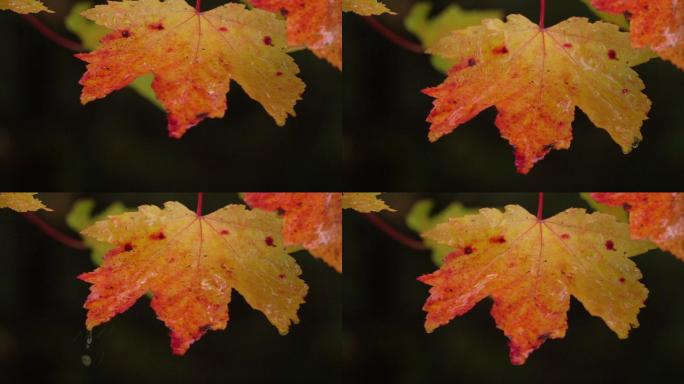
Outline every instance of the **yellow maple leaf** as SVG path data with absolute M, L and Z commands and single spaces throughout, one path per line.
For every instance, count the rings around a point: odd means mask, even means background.
M 18 212 L 23 212 L 36 211 L 42 209 L 48 211 L 52 211 L 51 209 L 46 207 L 42 202 L 34 197 L 35 193 L 0 193 L 0 208 L 9 208 Z
M 82 234 L 117 246 L 106 255 L 102 265 L 94 271 L 82 274 L 79 278 L 92 284 L 85 306 L 88 310 L 86 325 L 89 330 L 126 310 L 148 291 L 153 295 L 151 305 L 157 315 L 171 330 L 171 345 L 174 353 L 182 354 L 208 330 L 225 329 L 228 319 L 227 306 L 230 300 L 231 290 L 236 289 L 253 308 L 263 312 L 282 335 L 287 333 L 291 323 L 298 323 L 297 311 L 304 300 L 308 287 L 299 277 L 301 270 L 294 259 L 285 250 L 282 238 L 282 222 L 274 213 L 248 210 L 243 205 L 229 205 L 208 215 L 201 216 L 177 202 L 166 202 L 163 209 L 155 206 L 142 206 L 135 212 L 112 216 L 85 229 Z
M 223 116 L 227 106 L 226 97 L 231 79 L 235 80 L 249 96 L 259 102 L 279 125 L 283 125 L 288 115 L 295 115 L 293 107 L 304 91 L 304 83 L 296 76 L 299 70 L 293 59 L 286 53 L 285 23 L 272 14 L 258 9 L 248 10 L 241 4 L 230 3 L 206 12 L 198 12 L 183 0 L 132 0 L 123 2 L 111 1 L 106 5 L 100 5 L 84 12 L 84 16 L 113 31 L 103 38 L 100 47 L 93 52 L 76 55 L 88 63 L 88 69 L 80 81 L 83 86 L 81 100 L 84 104 L 107 95 L 127 85 L 146 73 L 153 73 L 155 77 L 152 87 L 169 115 L 168 129 L 172 137 L 179 138 L 191 127 L 208 117 L 219 118 Z
M 355 193 L 347 192 L 342 195 L 342 209 L 353 209 L 359 212 L 365 213 L 383 211 L 381 210 L 396 211 L 391 208 L 382 200 L 378 198 L 379 193 Z
M 571 126 L 576 106 L 582 109 L 597 127 L 605 129 L 626 155 L 642 140 L 640 129 L 652 104 L 642 92 L 644 85 L 638 75 L 631 67 L 649 60 L 654 55 L 648 50 L 631 48 L 628 33 L 620 32 L 617 26 L 602 22 L 590 23 L 584 18 L 571 18 L 545 30 L 520 15 L 509 15 L 506 23 L 496 19 L 483 20 L 482 25 L 454 32 L 436 43 L 429 52 L 456 61 L 444 83 L 423 91 L 436 99 L 428 120 L 431 124 L 429 139 L 434 142 L 486 109 L 495 105 L 499 113 L 495 122 L 502 134 L 515 148 L 516 166 L 519 173 L 526 173 L 552 149 L 568 149 L 572 136 Z
M 0 0 L 0 10 L 10 10 L 22 14 L 37 13 L 43 11 L 47 12 L 52 13 L 44 4 L 37 0 Z
M 395 14 L 392 12 L 382 3 L 375 0 L 342 0 L 342 7 L 343 11 L 348 12 L 353 12 L 363 16 L 379 15 L 385 13 Z
M 474 305 L 488 296 L 492 297 L 494 304 L 491 313 L 497 324 L 510 340 L 510 357 L 513 364 L 523 364 L 531 352 L 540 346 L 547 338 L 563 338 L 567 327 L 567 315 L 571 295 L 576 297 L 592 315 L 600 317 L 621 338 L 627 338 L 630 328 L 638 326 L 637 315 L 649 292 L 639 281 L 642 276 L 636 265 L 628 258 L 654 248 L 650 242 L 631 240 L 627 223 L 617 222 L 614 216 L 601 213 L 588 214 L 582 209 L 571 208 L 548 219 L 539 220 L 520 206 L 508 205 L 504 212 L 489 208 L 481 209 L 479 214 L 453 219 L 426 232 L 424 237 L 456 249 L 445 260 L 441 268 L 432 274 L 421 276 L 419 280 L 431 286 L 430 295 L 423 308 L 427 313 L 425 327 L 428 332 L 469 311 Z

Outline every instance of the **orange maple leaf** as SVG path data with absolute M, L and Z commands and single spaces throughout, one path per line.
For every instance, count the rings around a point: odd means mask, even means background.
M 620 146 L 624 153 L 629 153 L 642 139 L 640 129 L 650 107 L 650 101 L 642 92 L 644 84 L 630 67 L 650 59 L 649 51 L 632 49 L 628 34 L 619 31 L 616 25 L 601 22 L 590 23 L 585 18 L 571 18 L 545 30 L 520 15 L 509 15 L 507 23 L 497 19 L 485 19 L 482 25 L 459 30 L 440 40 L 430 49 L 430 53 L 453 60 L 457 63 L 449 72 L 446 80 L 440 86 L 424 89 L 425 93 L 435 98 L 433 108 L 427 120 L 431 123 L 429 139 L 434 142 L 491 106 L 496 106 L 498 111 L 496 126 L 515 149 L 515 162 L 518 172 L 525 174 L 552 149 L 568 149 L 571 143 L 575 106 L 580 107 L 597 127 L 604 128 Z
M 307 292 L 307 286 L 299 277 L 301 270 L 294 259 L 284 249 L 281 232 L 282 221 L 270 212 L 248 210 L 242 205 L 229 205 L 206 216 L 199 215 L 177 202 L 167 202 L 162 210 L 155 206 L 141 206 L 137 211 L 110 217 L 83 230 L 82 234 L 117 246 L 106 255 L 103 264 L 94 271 L 82 274 L 79 278 L 92 284 L 85 306 L 88 310 L 86 325 L 89 330 L 131 307 L 146 292 L 152 292 L 151 307 L 171 331 L 171 347 L 175 354 L 182 354 L 208 330 L 225 329 L 228 319 L 227 307 L 232 289 L 236 289 L 253 308 L 263 312 L 281 334 L 286 334 L 291 324 L 299 321 L 297 312 Z
M 18 212 L 26 212 L 37 211 L 41 209 L 48 211 L 53 211 L 44 205 L 41 201 L 34 197 L 35 193 L 12 193 L 4 192 L 0 194 L 0 208 L 9 208 Z
M 496 209 L 484 208 L 479 214 L 450 219 L 447 223 L 440 224 L 422 235 L 427 238 L 454 249 L 438 271 L 417 278 L 430 286 L 430 295 L 423 308 L 427 313 L 425 328 L 429 332 L 468 312 L 474 305 L 488 296 L 493 298 L 494 304 L 491 313 L 497 324 L 510 340 L 510 359 L 513 364 L 522 365 L 531 353 L 549 338 L 563 338 L 567 327 L 567 315 L 571 295 L 575 296 L 591 314 L 601 317 L 620 338 L 627 338 L 630 328 L 638 326 L 637 315 L 649 291 L 639 282 L 642 274 L 629 258 L 653 248 L 650 242 L 631 240 L 627 224 L 617 222 L 614 216 L 600 213 L 587 214 L 584 210 L 571 208 L 548 219 L 540 220 L 521 207 L 510 205 L 502 212 Z
M 670 61 L 684 71 L 684 1 L 675 0 L 592 0 L 593 4 L 598 10 L 613 13 L 628 14 L 630 22 L 630 31 L 632 42 L 635 47 L 649 47 L 662 57 Z
M 97 50 L 76 56 L 89 63 L 80 83 L 84 86 L 81 99 L 84 104 L 103 97 L 129 84 L 137 78 L 151 71 L 155 76 L 152 88 L 168 113 L 168 128 L 171 137 L 179 138 L 190 128 L 208 117 L 219 118 L 223 116 L 227 106 L 226 97 L 231 79 L 235 79 L 250 97 L 259 102 L 279 125 L 283 125 L 288 115 L 295 115 L 293 107 L 304 91 L 304 84 L 296 75 L 299 70 L 293 59 L 286 53 L 285 24 L 271 13 L 259 10 L 248 10 L 241 4 L 230 3 L 206 12 L 199 12 L 182 0 L 132 0 L 123 2 L 111 1 L 106 5 L 100 5 L 84 12 L 84 16 L 114 31 L 104 37 Z
M 662 249 L 670 252 L 684 261 L 684 193 L 591 193 L 592 198 L 601 203 L 616 206 L 624 206 L 629 213 L 629 223 L 632 236 L 637 239 L 647 239 L 653 241 Z
M 377 193 L 353 193 L 349 194 L 335 193 L 244 193 L 244 199 L 251 207 L 274 211 L 282 210 L 284 214 L 283 236 L 286 245 L 301 245 L 305 248 L 314 256 L 320 258 L 337 271 L 342 273 L 342 208 L 351 208 L 361 212 L 379 211 L 384 209 L 391 210 L 386 204 L 377 198 Z

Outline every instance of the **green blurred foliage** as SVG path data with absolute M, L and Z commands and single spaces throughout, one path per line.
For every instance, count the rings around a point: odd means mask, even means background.
M 105 209 L 96 215 L 92 215 L 96 204 L 95 199 L 80 199 L 75 201 L 70 211 L 66 217 L 66 222 L 69 227 L 75 231 L 79 232 L 98 221 L 116 215 L 132 210 L 120 202 L 115 202 L 106 207 Z M 91 259 L 96 266 L 100 266 L 106 253 L 115 246 L 108 243 L 98 241 L 88 236 L 82 236 L 84 244 L 91 250 Z
M 467 208 L 458 202 L 451 202 L 448 206 L 438 213 L 431 215 L 435 204 L 433 200 L 427 199 L 416 201 L 409 212 L 406 215 L 406 225 L 414 231 L 421 234 L 431 229 L 437 225 L 446 222 L 451 218 L 460 217 L 478 212 L 478 210 L 473 208 Z M 447 246 L 441 245 L 433 240 L 423 238 L 424 244 L 432 250 L 432 259 L 436 266 L 442 266 L 443 258 L 449 254 L 453 249 Z
M 615 216 L 617 220 L 623 222 L 627 222 L 628 218 L 627 212 L 624 208 L 620 207 L 603 204 L 598 202 L 592 198 L 589 192 L 583 192 L 579 194 L 583 200 L 590 206 L 592 210 L 608 214 Z
M 617 25 L 624 30 L 629 30 L 630 28 L 629 24 L 627 20 L 624 15 L 610 13 L 598 11 L 592 4 L 592 0 L 580 0 L 586 4 L 593 13 L 603 20 Z
M 404 24 L 407 30 L 411 32 L 419 38 L 424 48 L 428 49 L 441 38 L 453 31 L 480 24 L 483 19 L 492 18 L 502 18 L 503 14 L 502 10 L 464 10 L 456 4 L 451 4 L 440 13 L 434 17 L 430 17 L 430 13 L 433 8 L 433 4 L 429 2 L 417 2 L 410 10 L 404 20 Z M 446 59 L 432 54 L 431 61 L 434 67 L 441 72 L 445 73 L 455 64 L 453 60 Z

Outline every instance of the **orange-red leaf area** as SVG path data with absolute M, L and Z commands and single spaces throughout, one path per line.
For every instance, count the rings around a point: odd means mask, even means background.
M 287 26 L 288 43 L 293 46 L 304 45 L 312 51 L 319 57 L 328 61 L 336 67 L 342 70 L 342 6 L 340 0 L 252 0 L 252 6 L 279 13 L 287 19 Z
M 342 272 L 342 193 L 244 193 L 244 199 L 250 207 L 282 212 L 284 218 L 283 231 L 283 238 L 286 245 L 301 245 L 316 257 L 320 258 L 339 272 Z
M 684 261 L 684 193 L 592 193 L 591 196 L 597 201 L 604 204 L 615 206 L 623 206 L 629 213 L 630 231 L 634 238 L 641 239 L 647 239 L 654 242 L 661 248 L 674 254 Z
M 599 10 L 612 13 L 625 14 L 630 21 L 630 32 L 632 42 L 635 47 L 649 47 L 666 59 L 671 61 L 684 71 L 684 1 L 678 0 L 593 0 L 593 5 Z

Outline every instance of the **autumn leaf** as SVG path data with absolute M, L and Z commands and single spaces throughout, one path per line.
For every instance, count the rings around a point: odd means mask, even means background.
M 201 216 L 177 202 L 166 202 L 163 209 L 155 206 L 142 206 L 135 212 L 112 216 L 85 229 L 82 233 L 97 240 L 117 245 L 106 256 L 102 265 L 94 271 L 80 275 L 80 279 L 92 284 L 85 306 L 88 310 L 86 325 L 89 331 L 131 307 L 146 292 L 152 292 L 151 307 L 171 331 L 171 346 L 174 353 L 181 355 L 208 330 L 225 329 L 228 321 L 227 307 L 232 289 L 237 290 L 253 308 L 262 312 L 281 334 L 287 334 L 291 323 L 298 323 L 297 310 L 303 302 L 308 288 L 299 277 L 301 270 L 293 258 L 285 252 L 281 234 L 281 220 L 269 212 L 247 210 L 243 205 L 229 205 L 208 215 Z
M 600 11 L 593 6 L 592 1 L 594 0 L 581 0 L 590 10 L 604 21 L 612 23 L 618 25 L 621 29 L 625 30 L 629 30 L 629 23 L 626 18 L 624 14 L 614 14 Z
M 451 4 L 433 17 L 429 17 L 433 7 L 431 2 L 420 2 L 413 5 L 404 21 L 406 29 L 411 32 L 419 38 L 424 48 L 429 49 L 439 40 L 455 30 L 471 26 L 480 24 L 483 19 L 492 18 L 501 18 L 503 15 L 501 10 L 464 10 L 456 4 Z M 436 55 L 431 55 L 431 61 L 434 67 L 440 71 L 445 73 L 455 64 L 455 62 Z
M 284 218 L 283 235 L 286 246 L 292 246 L 301 245 L 314 256 L 321 259 L 337 271 L 342 273 L 342 208 L 351 208 L 361 212 L 379 211 L 384 209 L 391 210 L 385 203 L 377 198 L 378 193 L 255 193 L 243 193 L 243 198 L 250 207 L 283 213 Z
M 373 212 L 377 212 L 385 210 L 392 211 L 396 211 L 389 207 L 385 202 L 378 198 L 379 193 L 355 193 L 347 192 L 342 195 L 342 209 L 353 209 L 359 212 L 366 213 Z
M 296 75 L 299 70 L 293 60 L 285 51 L 285 25 L 272 14 L 259 10 L 248 10 L 241 4 L 230 3 L 200 14 L 183 0 L 138 0 L 120 2 L 112 1 L 84 12 L 84 16 L 113 31 L 104 37 L 99 48 L 92 52 L 76 55 L 88 63 L 88 70 L 79 82 L 84 86 L 81 99 L 84 104 L 106 96 L 113 91 L 122 88 L 144 74 L 153 73 L 155 77 L 152 87 L 169 115 L 168 129 L 172 137 L 179 138 L 190 128 L 206 118 L 221 118 L 226 111 L 226 97 L 231 79 L 235 79 L 250 97 L 259 102 L 279 125 L 283 125 L 288 115 L 295 115 L 293 108 L 304 89 L 304 83 Z
M 627 33 L 620 32 L 617 26 L 602 22 L 590 23 L 585 18 L 571 18 L 550 28 L 542 29 L 521 15 L 510 15 L 507 22 L 495 19 L 483 20 L 482 25 L 457 31 L 437 42 L 430 52 L 456 61 L 456 65 L 450 69 L 447 80 L 437 87 L 425 89 L 425 93 L 435 98 L 434 107 L 428 118 L 431 124 L 429 139 L 434 142 L 489 107 L 496 106 L 499 113 L 495 122 L 501 133 L 515 148 L 515 162 L 518 172 L 525 174 L 552 149 L 569 149 L 572 136 L 571 126 L 576 105 L 582 109 L 597 127 L 605 129 L 620 146 L 626 155 L 642 140 L 640 129 L 652 104 L 642 92 L 644 84 L 630 67 L 647 61 L 650 57 L 649 50 L 632 49 Z
M 44 11 L 47 12 L 52 13 L 43 3 L 37 0 L 0 0 L 0 10 L 10 10 L 22 14 L 36 13 Z
M 631 37 L 633 46 L 641 48 L 648 47 L 664 58 L 671 62 L 684 71 L 684 2 L 677 0 L 592 0 L 592 4 L 599 10 L 612 13 L 629 15 Z
M 88 2 L 78 2 L 73 6 L 65 20 L 65 27 L 80 39 L 84 48 L 91 51 L 96 49 L 99 45 L 101 39 L 112 31 L 91 21 L 82 16 L 81 13 L 86 10 L 92 8 L 92 3 Z M 131 88 L 158 107 L 163 109 L 161 103 L 157 100 L 154 92 L 152 88 L 152 84 L 154 77 L 153 73 L 148 73 L 134 80 L 130 85 Z
M 381 14 L 386 13 L 394 14 L 394 12 L 390 11 L 384 4 L 375 0 L 342 0 L 342 7 L 343 11 L 348 12 L 353 12 L 360 15 L 365 16 L 377 15 Z
M 283 211 L 283 237 L 286 246 L 295 245 L 302 245 L 314 256 L 323 260 L 337 271 L 342 273 L 342 202 L 341 193 L 245 193 L 243 197 L 246 203 L 253 208 L 258 208 L 269 211 Z
M 628 222 L 628 216 L 626 210 L 621 206 L 613 206 L 601 203 L 597 201 L 592 198 L 590 193 L 586 192 L 581 192 L 580 197 L 590 206 L 592 210 L 603 213 L 610 214 L 616 217 L 617 220 L 621 222 Z
M 9 208 L 18 212 L 24 212 L 37 211 L 42 209 L 48 211 L 52 211 L 52 209 L 48 208 L 39 200 L 34 197 L 35 193 L 0 193 L 0 208 Z
M 447 222 L 450 218 L 454 218 L 476 213 L 478 209 L 468 208 L 457 202 L 450 204 L 438 213 L 431 214 L 435 204 L 432 200 L 425 199 L 417 201 L 406 216 L 406 223 L 409 228 L 416 232 L 421 233 L 426 232 L 439 224 Z M 427 238 L 423 238 L 424 245 L 432 250 L 432 260 L 437 266 L 441 266 L 445 257 L 454 250 L 451 247 L 442 245 L 435 241 Z
M 647 239 L 652 241 L 662 249 L 670 252 L 684 261 L 684 194 L 680 193 L 592 193 L 591 196 L 597 201 L 604 204 L 623 207 L 629 212 L 629 224 L 632 237 L 636 239 Z
M 630 239 L 627 224 L 617 222 L 613 216 L 600 213 L 587 214 L 583 209 L 571 208 L 548 219 L 539 220 L 520 206 L 510 205 L 503 211 L 489 208 L 481 209 L 479 214 L 453 219 L 425 233 L 425 237 L 455 249 L 444 261 L 443 266 L 437 272 L 419 277 L 419 280 L 431 286 L 430 295 L 423 308 L 427 313 L 425 328 L 430 332 L 467 312 L 480 301 L 491 295 L 494 302 L 491 313 L 497 325 L 510 340 L 510 360 L 515 365 L 523 364 L 531 352 L 536 349 L 549 338 L 563 338 L 567 327 L 567 313 L 570 303 L 570 295 L 575 296 L 591 314 L 602 318 L 610 329 L 621 338 L 626 338 L 630 329 L 638 326 L 637 315 L 649 291 L 640 283 L 641 273 L 629 257 L 643 253 L 653 247 L 649 243 Z

